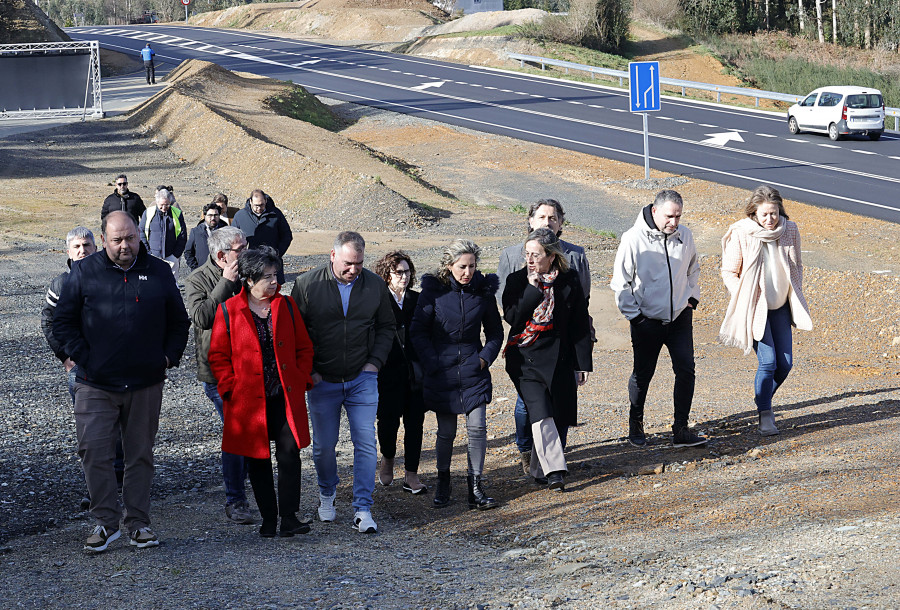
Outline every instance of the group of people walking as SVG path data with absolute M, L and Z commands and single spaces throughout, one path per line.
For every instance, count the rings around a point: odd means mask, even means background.
M 565 219 L 560 202 L 546 198 L 530 206 L 525 241 L 503 250 L 497 275 L 479 271 L 481 248 L 469 239 L 456 239 L 445 248 L 436 269 L 417 279 L 415 262 L 403 250 L 388 252 L 366 270 L 364 238 L 349 230 L 336 236 L 328 262 L 297 277 L 290 295 L 282 294 L 284 255 L 292 238 L 288 223 L 267 194 L 256 190 L 228 226 L 227 198 L 216 196 L 191 234 L 194 267 L 186 282 L 187 312 L 165 260 L 168 238 L 187 240 L 183 213 L 172 214 L 171 188 L 157 190 L 157 206 L 149 218 L 120 175 L 114 200 L 103 203 L 104 248 L 84 258 L 70 248 L 71 273 L 53 280 L 42 326 L 53 350 L 71 374 L 79 447 L 97 525 L 84 547 L 100 553 L 119 535 L 113 462 L 115 440 L 121 435 L 124 454 L 123 500 L 132 544 L 143 547 L 159 544 L 149 521 L 149 479 L 165 369 L 177 365 L 186 344 L 189 320 L 195 328 L 197 375 L 223 422 L 222 464 L 228 520 L 244 524 L 255 523 L 243 486 L 248 475 L 262 521 L 259 532 L 264 538 L 308 533 L 311 524 L 300 520 L 301 449 L 311 444 L 319 493 L 318 518 L 325 523 L 337 519 L 337 446 L 342 407 L 347 415 L 353 447 L 352 526 L 362 534 L 378 531 L 372 512 L 374 485 L 393 485 L 399 426 L 404 426 L 402 490 L 416 496 L 430 491 L 418 476 L 426 411 L 436 414 L 434 508 L 448 507 L 452 499 L 451 457 L 461 415 L 467 432 L 467 506 L 485 511 L 501 504 L 485 490 L 486 408 L 494 396 L 490 368 L 499 357 L 516 390 L 515 430 L 523 471 L 549 490 L 563 491 L 568 470 L 565 451 L 569 428 L 578 424 L 578 391 L 592 372 L 593 323 L 588 311 L 591 278 L 584 249 L 559 239 Z M 673 445 L 696 446 L 708 441 L 688 428 L 694 381 L 692 314 L 700 303 L 698 258 L 690 231 L 680 223 L 684 203 L 677 192 L 666 190 L 641 211 L 634 226 L 622 236 L 611 283 L 620 310 L 630 323 L 635 365 L 629 381 L 629 443 L 645 446 L 644 403 L 662 346 L 668 348 L 675 373 Z M 742 219 L 731 226 L 723 239 L 722 276 L 732 296 L 719 336 L 724 343 L 757 352 L 759 363 L 755 385 L 760 434 L 777 434 L 771 398 L 792 367 L 791 327 L 812 328 L 802 288 L 799 234 L 775 188 L 759 187 L 751 196 Z M 134 351 L 134 335 L 153 328 L 153 346 Z M 181 232 L 162 224 L 162 238 L 151 239 L 157 218 L 180 222 Z M 269 443 L 274 443 L 279 478 L 276 486 Z M 66 242 L 86 239 L 79 227 Z

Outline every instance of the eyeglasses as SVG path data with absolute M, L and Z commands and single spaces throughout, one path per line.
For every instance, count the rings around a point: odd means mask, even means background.
M 117 182 L 116 185 L 119 186 L 124 186 L 128 184 L 128 182 L 126 181 L 124 182 Z
M 212 212 L 207 212 L 205 216 L 210 217 L 219 217 L 220 215 L 220 213 L 211 211 Z
M 407 276 L 411 275 L 411 270 L 407 269 L 408 270 L 394 270 L 390 271 L 391 275 L 400 276 Z
M 247 243 L 242 245 L 236 248 L 229 248 L 228 250 L 232 252 L 236 252 L 239 253 L 248 249 Z
M 524 252 L 524 258 L 528 261 L 540 260 L 547 255 L 543 253 L 534 253 Z

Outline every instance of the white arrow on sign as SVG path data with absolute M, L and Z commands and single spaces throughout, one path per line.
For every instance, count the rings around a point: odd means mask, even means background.
M 709 144 L 717 146 L 724 146 L 727 142 L 732 141 L 744 142 L 744 141 L 738 132 L 731 131 L 733 132 L 727 132 L 715 134 L 704 134 L 711 137 L 709 139 L 699 142 L 705 144 Z
M 442 86 L 447 81 L 440 81 L 436 82 L 432 82 L 424 83 L 421 85 L 410 88 L 413 90 L 418 90 L 423 91 L 428 88 L 437 88 Z

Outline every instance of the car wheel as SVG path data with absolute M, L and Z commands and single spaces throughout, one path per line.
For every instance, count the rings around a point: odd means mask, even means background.
M 790 133 L 795 135 L 800 133 L 800 129 L 796 119 L 793 115 L 789 119 L 789 129 Z
M 867 136 L 871 139 L 869 140 L 875 141 L 879 140 L 882 134 L 882 132 L 870 132 Z
M 828 128 L 828 132 L 829 138 L 833 141 L 837 141 L 842 137 L 838 131 L 837 125 L 835 123 L 831 123 Z

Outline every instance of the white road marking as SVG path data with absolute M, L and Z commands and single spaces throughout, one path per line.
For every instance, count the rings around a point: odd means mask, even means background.
M 677 122 L 685 124 L 692 124 L 695 122 L 691 121 L 682 119 L 673 119 Z
M 700 143 L 718 146 L 723 146 L 730 141 L 744 142 L 743 138 L 735 131 L 731 131 L 727 132 L 714 134 L 704 134 L 711 137 L 708 139 L 703 141 Z
M 777 138 L 778 136 L 772 134 L 758 133 L 757 133 L 753 135 L 760 137 L 773 138 Z
M 438 88 L 442 86 L 447 81 L 439 81 L 435 82 L 431 82 L 425 83 L 411 88 L 413 90 L 424 91 L 425 89 L 432 88 Z
M 818 146 L 826 148 L 834 149 L 838 149 L 841 147 L 840 146 L 829 144 L 820 143 Z
M 718 128 L 718 126 L 709 124 L 704 124 L 702 123 L 698 125 L 705 128 Z
M 786 141 L 800 143 L 805 143 L 808 141 L 799 139 L 791 138 L 786 138 Z
M 877 155 L 878 153 L 871 151 L 865 150 L 851 149 L 851 151 L 856 153 L 868 155 Z

